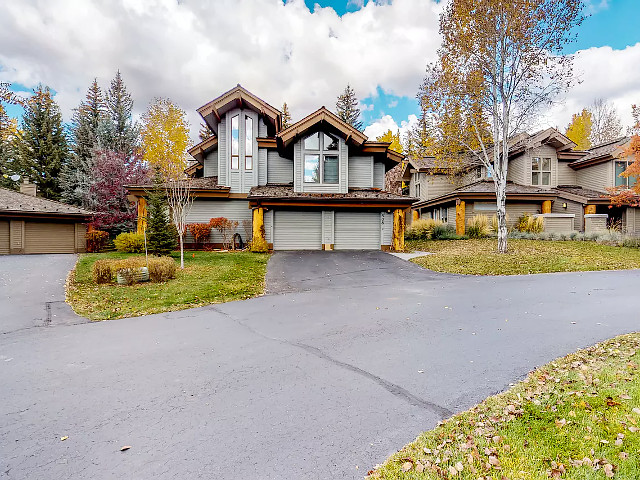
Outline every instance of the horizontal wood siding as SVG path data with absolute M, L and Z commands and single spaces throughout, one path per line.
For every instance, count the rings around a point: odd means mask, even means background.
M 448 176 L 444 175 L 430 175 L 420 174 L 424 180 L 422 182 L 424 186 L 421 186 L 421 198 L 426 200 L 450 193 L 458 186 L 453 184 Z
M 527 164 L 529 167 L 529 178 L 530 176 L 530 160 L 528 156 L 524 154 L 512 159 L 508 163 L 507 180 L 517 183 L 526 185 L 530 185 L 532 179 L 528 178 L 527 180 Z
M 191 209 L 187 217 L 187 223 L 208 223 L 211 218 L 220 217 L 224 217 L 238 222 L 238 226 L 233 232 L 240 234 L 244 242 L 250 241 L 251 232 L 245 232 L 243 225 L 243 221 L 252 221 L 252 212 L 246 200 L 221 200 L 200 198 L 195 200 Z M 218 230 L 213 230 L 209 240 L 210 243 L 222 243 L 222 238 Z M 190 243 L 194 241 L 190 233 L 186 232 L 185 242 Z
M 350 188 L 371 188 L 373 185 L 373 157 L 369 156 L 353 156 L 348 159 L 348 180 Z
M 612 187 L 614 184 L 613 162 L 606 162 L 577 170 L 576 174 L 577 184 L 583 187 L 603 192 L 605 192 L 607 187 Z
M 259 118 L 258 125 L 258 136 L 262 138 L 267 137 L 267 127 L 264 120 L 264 116 L 263 118 L 262 114 Z
M 213 177 L 218 176 L 218 150 L 217 148 L 211 152 L 204 157 L 204 177 Z
M 302 146 L 300 140 L 294 144 L 294 192 L 302 192 L 303 171 L 302 158 Z
M 392 244 L 393 226 L 393 214 L 386 212 L 381 212 L 381 244 L 390 246 Z
M 264 214 L 265 238 L 267 242 L 273 244 L 273 226 L 274 214 L 273 210 L 267 210 Z
M 267 184 L 268 180 L 268 150 L 264 148 L 258 148 L 258 161 L 257 165 L 258 171 L 258 184 L 262 186 Z
M 577 185 L 576 173 L 577 172 L 567 165 L 570 163 L 567 161 L 562 161 L 558 160 L 557 185 Z
M 75 249 L 76 253 L 82 253 L 86 252 L 86 241 L 87 225 L 80 223 L 75 223 Z
M 277 151 L 270 150 L 267 155 L 267 160 L 268 164 L 267 169 L 267 183 L 274 184 L 289 183 L 293 182 L 293 176 L 294 162 L 290 159 L 280 157 Z
M 564 217 L 555 218 L 551 217 L 544 217 L 544 231 L 554 233 L 566 233 L 570 232 L 574 230 L 573 223 L 573 219 Z
M 10 254 L 10 243 L 9 226 L 9 222 L 0 220 L 0 254 Z
M 384 163 L 380 162 L 374 162 L 374 178 L 373 187 L 383 190 L 385 182 L 385 167 Z
M 506 207 L 506 211 L 508 216 L 508 224 L 511 228 L 517 221 L 519 217 L 526 213 L 532 215 L 541 213 L 541 204 L 531 204 L 507 203 Z
M 226 126 L 226 116 L 223 115 L 219 126 L 218 155 L 218 174 L 219 176 L 218 183 L 223 186 L 229 186 L 228 180 L 229 160 L 227 149 L 227 136 L 228 134 Z
M 11 220 L 10 223 L 10 248 L 12 253 L 22 253 L 24 250 L 25 222 L 21 220 Z
M 573 229 L 577 231 L 584 231 L 584 208 L 581 203 L 569 200 L 559 198 L 552 202 L 552 206 L 551 213 L 561 213 L 574 214 L 575 216 L 573 222 L 574 222 Z M 564 202 L 568 205 L 566 209 L 562 206 Z

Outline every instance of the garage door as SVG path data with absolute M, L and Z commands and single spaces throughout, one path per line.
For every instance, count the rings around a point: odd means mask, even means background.
M 9 221 L 0 221 L 0 254 L 10 254 L 9 239 Z
M 275 250 L 320 250 L 322 247 L 321 239 L 322 235 L 322 223 L 321 212 L 285 211 L 274 211 L 274 217 L 273 234 Z
M 30 222 L 25 222 L 25 253 L 29 254 L 40 253 L 74 253 L 75 249 L 75 229 L 74 224 L 48 223 Z
M 335 221 L 334 246 L 335 250 L 355 249 L 368 249 L 379 250 L 381 246 L 380 234 L 381 226 L 379 212 L 335 212 Z

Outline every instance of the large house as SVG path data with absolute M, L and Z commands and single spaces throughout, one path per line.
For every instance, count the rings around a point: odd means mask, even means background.
M 640 209 L 631 207 L 611 208 L 607 188 L 627 185 L 635 180 L 619 176 L 628 166 L 628 160 L 620 156 L 630 139 L 626 137 L 594 147 L 587 151 L 575 151 L 576 144 L 555 129 L 550 128 L 533 134 L 520 134 L 511 141 L 509 157 L 506 210 L 510 227 L 525 213 L 544 216 L 545 230 L 558 232 L 585 231 L 600 231 L 615 223 L 629 234 L 640 235 Z M 456 226 L 456 230 L 462 233 L 469 218 L 482 214 L 491 217 L 496 213 L 496 197 L 490 169 L 476 163 L 470 163 L 455 169 L 432 158 L 408 159 L 403 170 L 403 181 L 409 183 L 409 195 L 420 199 L 413 204 L 413 218 L 425 217 L 438 219 Z
M 369 141 L 365 135 L 323 107 L 283 130 L 280 111 L 239 85 L 197 109 L 214 135 L 188 150 L 196 161 L 186 172 L 193 177 L 193 191 L 196 197 L 188 218 L 189 223 L 205 223 L 215 217 L 225 217 L 239 223 L 236 232 L 246 242 L 257 235 L 263 235 L 270 248 L 275 250 L 300 249 L 383 249 L 402 248 L 404 229 L 404 212 L 416 200 L 384 191 L 385 173 L 404 158 L 390 149 L 388 143 Z M 129 187 L 130 193 L 137 197 L 140 212 L 144 211 L 145 188 Z M 217 231 L 211 233 L 211 243 L 218 245 L 223 241 Z

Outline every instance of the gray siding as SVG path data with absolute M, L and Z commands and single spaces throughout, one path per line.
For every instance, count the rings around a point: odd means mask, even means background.
M 293 182 L 293 178 L 294 162 L 290 159 L 284 158 L 279 156 L 278 152 L 274 150 L 269 150 L 267 156 L 267 183 L 289 183 Z
M 348 159 L 348 177 L 349 187 L 354 188 L 371 188 L 373 185 L 373 178 L 374 174 L 373 169 L 373 156 L 353 156 Z
M 441 174 L 413 173 L 410 183 L 410 196 L 417 197 L 416 190 L 416 185 L 420 184 L 420 200 L 425 200 L 434 198 L 451 192 L 459 186 L 452 182 L 449 176 Z
M 218 148 L 218 170 L 219 174 L 218 183 L 224 186 L 229 186 L 228 181 L 228 172 L 229 162 L 227 159 L 227 139 L 226 116 L 223 116 L 220 123 L 218 133 L 219 131 Z
M 380 212 L 335 212 L 335 240 L 334 244 L 336 250 L 358 250 L 367 249 L 380 250 L 381 241 Z
M 562 161 L 558 160 L 558 164 L 557 185 L 576 185 L 577 183 L 576 171 L 568 166 L 569 161 Z
M 264 214 L 265 238 L 268 243 L 273 243 L 273 230 L 274 210 L 267 210 Z
M 268 181 L 268 153 L 267 149 L 263 148 L 258 148 L 258 162 L 257 166 L 258 170 L 258 185 L 266 185 Z
M 507 180 L 522 184 L 529 185 L 530 183 L 530 174 L 528 180 L 526 173 L 528 164 L 529 168 L 530 173 L 530 161 L 527 155 L 523 154 L 509 161 L 508 166 L 507 176 Z
M 334 244 L 334 211 L 330 210 L 331 211 L 322 211 L 322 243 L 332 245 L 330 244 Z
M 610 187 L 614 185 L 614 175 L 613 162 L 606 162 L 581 169 L 576 171 L 577 184 L 583 187 L 605 192 L 607 187 Z
M 584 231 L 584 208 L 582 204 L 574 201 L 559 198 L 552 202 L 552 206 L 551 213 L 566 213 L 575 215 L 574 220 L 574 230 L 580 231 Z M 566 209 L 562 207 L 563 202 L 567 204 L 567 208 Z
M 517 221 L 519 217 L 526 213 L 532 215 L 541 213 L 541 204 L 527 204 L 507 203 L 506 208 L 506 212 L 508 216 L 508 224 L 511 228 Z
M 569 217 L 556 217 L 544 216 L 544 232 L 565 233 L 570 232 L 574 230 L 574 219 Z
M 380 162 L 374 162 L 374 172 L 373 187 L 383 190 L 385 183 L 385 167 L 384 163 Z
M 393 214 L 385 212 L 381 212 L 381 244 L 390 246 L 392 242 L 393 228 Z
M 260 116 L 258 123 L 258 136 L 263 138 L 267 136 L 267 127 L 264 121 L 264 117 Z
M 302 158 L 302 145 L 299 140 L 294 146 L 294 192 L 302 192 L 303 171 Z
M 194 202 L 192 207 L 187 217 L 187 223 L 208 223 L 211 218 L 220 217 L 225 217 L 231 220 L 238 221 L 238 226 L 234 233 L 239 233 L 245 242 L 249 240 L 243 226 L 243 221 L 247 219 L 250 223 L 252 219 L 252 212 L 246 200 L 225 200 L 198 198 Z M 221 243 L 222 239 L 218 231 L 213 230 L 209 241 L 213 243 Z M 193 242 L 191 235 L 187 230 L 185 241 L 189 243 Z
M 349 183 L 349 175 L 348 166 L 349 152 L 348 147 L 345 141 L 340 137 L 340 180 L 339 187 L 340 185 L 339 193 L 348 193 Z
M 211 152 L 204 157 L 204 177 L 211 177 L 218 176 L 218 152 L 217 148 Z

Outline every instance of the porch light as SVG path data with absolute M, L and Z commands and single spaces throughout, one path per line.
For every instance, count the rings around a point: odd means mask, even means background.
M 562 204 L 562 206 L 565 210 L 567 207 L 567 203 L 566 202 Z

